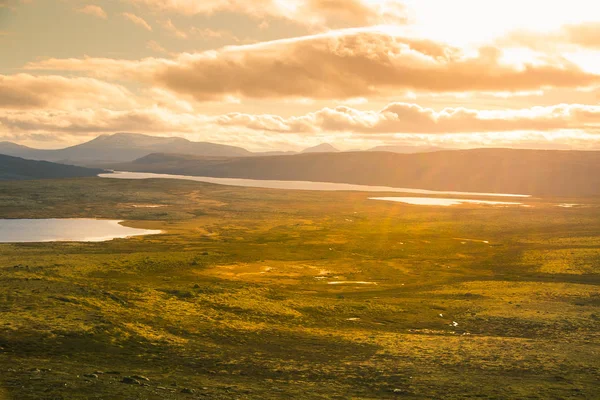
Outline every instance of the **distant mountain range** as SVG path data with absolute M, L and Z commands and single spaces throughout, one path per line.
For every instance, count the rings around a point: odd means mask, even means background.
M 75 166 L 59 164 L 45 161 L 41 161 L 27 160 L 22 158 L 3 155 L 0 155 L 0 180 L 15 180 L 38 179 L 68 178 L 81 177 L 90 177 L 95 176 L 105 171 L 101 169 L 94 169 Z
M 369 151 L 351 152 L 340 152 L 331 145 L 325 144 L 307 149 L 302 153 L 285 153 L 281 155 L 259 155 L 238 147 L 206 143 L 194 143 L 179 138 L 167 139 L 141 135 L 117 134 L 109 136 L 102 136 L 87 143 L 60 150 L 37 150 L 9 143 L 0 144 L 0 151 L 20 152 L 23 158 L 0 154 L 0 179 L 33 179 L 95 176 L 104 170 L 64 165 L 65 163 L 100 164 L 115 170 L 215 177 L 243 178 L 277 180 L 297 180 L 331 182 L 451 191 L 527 194 L 538 196 L 573 197 L 600 196 L 600 151 L 523 150 L 511 149 L 484 149 L 422 152 L 414 154 Z M 29 160 L 25 157 L 36 158 L 43 157 L 64 162 L 60 163 Z M 184 149 L 186 154 L 173 154 Z M 192 150 L 202 156 L 189 154 Z M 149 153 L 158 148 L 162 151 Z
M 181 138 L 166 138 L 137 134 L 119 133 L 112 135 L 103 135 L 85 143 L 63 149 L 53 150 L 45 150 L 35 149 L 8 142 L 0 142 L 0 154 L 4 154 L 36 160 L 41 160 L 88 165 L 131 161 L 152 153 L 159 152 L 190 154 L 201 156 L 218 156 L 237 157 L 252 156 L 251 152 L 239 147 L 203 142 L 194 142 Z
M 288 151 L 252 152 L 240 147 L 204 142 L 194 142 L 178 137 L 169 138 L 127 133 L 117 133 L 112 135 L 102 135 L 88 142 L 62 149 L 52 150 L 35 149 L 10 142 L 0 142 L 0 154 L 9 155 L 34 160 L 41 160 L 88 166 L 100 166 L 117 162 L 129 162 L 153 153 L 164 153 L 183 154 L 206 157 L 248 157 L 278 155 L 289 155 L 303 153 L 334 153 L 340 151 L 330 144 L 324 143 L 314 147 L 308 148 L 300 152 Z M 405 146 L 386 146 L 372 150 L 406 153 L 433 151 L 433 148 L 428 148 Z
M 326 143 L 324 143 L 319 145 L 305 149 L 301 153 L 305 154 L 312 153 L 335 153 L 341 151 L 336 148 L 330 144 Z
M 600 196 L 600 151 L 563 151 L 496 149 L 475 149 L 411 154 L 401 154 L 381 152 L 310 153 L 298 155 L 236 158 L 220 157 L 197 157 L 186 155 L 162 154 L 152 154 L 130 163 L 113 165 L 116 170 L 202 176 L 280 180 L 299 180 L 346 183 L 414 188 L 449 191 L 483 192 L 565 197 Z

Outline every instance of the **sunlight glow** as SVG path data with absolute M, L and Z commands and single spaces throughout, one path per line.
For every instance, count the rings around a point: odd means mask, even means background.
M 458 44 L 480 43 L 492 40 L 515 30 L 524 29 L 547 32 L 557 29 L 566 24 L 575 23 L 581 23 L 600 14 L 600 4 L 586 0 L 570 0 L 567 7 L 564 2 L 532 0 L 511 0 L 497 1 L 463 0 L 446 1 L 432 0 L 406 0 L 414 23 L 414 29 L 423 35 L 433 38 L 445 40 Z

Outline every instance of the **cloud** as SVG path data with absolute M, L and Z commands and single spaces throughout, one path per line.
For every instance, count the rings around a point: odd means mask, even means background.
M 35 76 L 27 74 L 18 74 L 14 75 L 0 75 L 0 109 L 26 109 L 41 108 L 58 109 L 94 106 L 105 104 L 111 104 L 115 106 L 131 106 L 135 103 L 130 99 L 134 96 L 124 87 L 90 78 L 68 78 L 60 76 Z
M 599 76 L 586 73 L 575 65 L 562 59 L 549 59 L 545 57 L 529 62 L 511 64 L 503 62 L 501 49 L 490 47 L 482 48 L 472 55 L 468 55 L 455 48 L 430 41 L 402 38 L 374 32 L 346 32 L 338 35 L 324 35 L 252 45 L 226 48 L 219 51 L 186 56 L 155 75 L 155 82 L 179 93 L 190 95 L 201 101 L 227 96 L 250 98 L 302 97 L 324 99 L 333 99 L 389 95 L 399 91 L 447 92 L 493 91 L 520 91 L 535 90 L 546 87 L 569 87 L 586 86 L 599 80 Z
M 329 27 L 358 26 L 362 26 L 384 24 L 403 24 L 407 22 L 406 9 L 402 2 L 397 0 L 306 0 L 299 8 L 300 14 L 314 25 L 324 25 Z
M 57 143 L 66 142 L 73 144 L 103 133 L 126 132 L 147 133 L 160 136 L 181 136 L 189 139 L 228 143 L 259 150 L 306 147 L 325 141 L 355 148 L 387 144 L 469 148 L 507 146 L 533 148 L 600 149 L 600 105 L 562 104 L 552 106 L 502 110 L 482 110 L 463 108 L 444 108 L 436 110 L 409 103 L 392 103 L 379 110 L 362 110 L 345 106 L 321 109 L 301 115 L 285 117 L 280 115 L 237 113 L 214 115 L 199 114 L 190 104 L 178 100 L 168 91 L 156 89 L 144 92 L 140 102 L 117 110 L 109 92 L 104 94 L 103 106 L 94 106 L 92 100 L 75 94 L 75 101 L 66 109 L 43 108 L 44 100 L 24 108 L 21 101 L 14 101 L 19 107 L 0 107 L 0 140 L 39 141 L 43 138 Z M 68 96 L 66 92 L 52 97 L 53 101 Z M 0 85 L 0 93 L 6 94 L 6 85 Z M 89 98 L 103 96 L 90 91 Z M 0 102 L 6 103 L 6 99 L 0 96 Z M 27 87 L 20 81 L 19 88 Z
M 240 0 L 127 0 L 135 4 L 147 6 L 157 11 L 178 13 L 186 15 L 211 15 L 219 12 L 238 13 L 261 19 L 268 17 L 288 20 L 302 25 L 333 28 L 344 27 L 353 27 L 386 23 L 395 24 L 404 23 L 406 19 L 406 12 L 402 2 L 395 0 L 256 0 L 252 1 Z
M 67 142 L 71 144 L 80 143 L 82 139 L 87 140 L 100 134 L 120 132 L 147 133 L 159 136 L 180 136 L 195 140 L 202 140 L 214 142 L 234 143 L 246 147 L 260 146 L 264 148 L 268 142 L 276 138 L 277 134 L 266 135 L 261 132 L 233 127 L 229 128 L 211 124 L 210 117 L 189 113 L 178 113 L 158 107 L 123 110 L 113 110 L 105 108 L 93 109 L 80 109 L 69 111 L 28 110 L 10 111 L 0 110 L 0 140 L 31 141 L 34 136 L 44 137 L 57 143 Z M 286 135 L 288 144 L 293 135 Z
M 52 112 L 45 110 L 39 110 L 8 112 L 0 112 L 0 121 L 5 127 L 18 131 L 47 132 L 77 134 L 86 135 L 92 133 L 99 133 L 123 131 L 136 132 L 163 133 L 174 128 L 176 132 L 188 132 L 191 127 L 203 121 L 202 117 L 197 117 L 192 114 L 176 114 L 164 109 L 151 107 L 146 109 L 114 110 L 103 108 Z
M 56 145 L 73 145 L 92 138 L 100 134 L 120 132 L 145 133 L 166 137 L 177 136 L 190 139 L 238 145 L 249 148 L 274 150 L 293 147 L 291 143 L 310 139 L 289 134 L 281 135 L 274 133 L 267 133 L 236 127 L 229 128 L 211 124 L 208 117 L 189 113 L 177 113 L 158 107 L 152 107 L 119 111 L 107 109 L 81 109 L 69 111 L 54 112 L 46 110 L 0 110 L 0 140 L 7 140 L 36 145 L 47 146 L 44 142 L 52 142 Z
M 506 46 L 516 45 L 536 49 L 543 49 L 547 51 L 554 51 L 561 46 L 574 46 L 589 50 L 600 50 L 600 22 L 587 22 L 578 24 L 569 24 L 563 25 L 560 29 L 547 32 L 543 32 L 527 30 L 519 30 L 511 32 L 498 40 L 499 45 Z
M 589 22 L 584 24 L 568 25 L 564 26 L 562 31 L 569 42 L 584 47 L 600 50 L 600 22 Z
M 125 60 L 106 58 L 97 58 L 85 56 L 84 58 L 76 58 L 60 59 L 52 58 L 37 62 L 27 64 L 23 69 L 28 70 L 61 71 L 62 72 L 82 72 L 96 77 L 100 77 L 110 79 L 126 79 L 133 80 L 137 79 L 148 80 L 157 69 L 170 63 L 174 64 L 175 61 L 166 59 L 156 58 L 147 58 L 140 60 Z
M 146 47 L 147 48 L 157 53 L 161 53 L 168 54 L 169 52 L 157 42 L 153 40 L 147 42 Z
M 529 52 L 515 56 L 490 45 L 469 51 L 438 42 L 397 36 L 377 29 L 331 31 L 325 34 L 240 46 L 234 46 L 193 54 L 184 53 L 173 59 L 145 59 L 137 61 L 89 58 L 64 60 L 54 59 L 28 64 L 27 69 L 81 71 L 119 78 L 128 76 L 200 101 L 210 101 L 233 97 L 255 99 L 303 98 L 321 99 L 342 99 L 379 96 L 391 96 L 406 92 L 449 93 L 480 92 L 523 92 L 554 88 L 570 88 L 589 87 L 599 83 L 600 75 L 582 70 L 578 65 L 561 57 Z
M 224 39 L 231 40 L 235 42 L 240 42 L 240 39 L 231 32 L 227 30 L 214 30 L 209 28 L 205 28 L 201 29 L 194 26 L 189 32 L 193 35 L 205 39 Z
M 181 39 L 185 39 L 188 37 L 187 33 L 179 29 L 172 23 L 171 19 L 168 19 L 162 23 L 162 26 L 170 33 L 174 36 Z
M 121 14 L 122 16 L 138 26 L 140 26 L 149 31 L 152 31 L 152 27 L 142 18 L 134 14 L 125 12 Z
M 448 110 L 434 112 L 411 105 L 393 104 L 378 112 L 364 112 L 342 108 L 332 110 L 324 109 L 304 116 L 286 118 L 270 115 L 230 114 L 218 116 L 201 115 L 193 112 L 177 112 L 157 106 L 125 110 L 97 109 L 74 109 L 69 111 L 31 110 L 0 110 L 0 138 L 14 140 L 28 140 L 37 136 L 58 142 L 77 137 L 88 138 L 102 133 L 127 132 L 149 133 L 160 136 L 183 136 L 193 140 L 205 140 L 253 147 L 257 149 L 300 147 L 326 141 L 343 144 L 353 143 L 355 147 L 384 144 L 454 147 L 486 147 L 509 146 L 533 148 L 549 148 L 600 149 L 600 106 L 564 105 L 539 109 L 514 110 L 509 112 L 512 123 L 506 124 L 500 114 L 495 116 L 496 111 L 481 111 L 465 110 L 457 115 Z M 481 130 L 476 133 L 465 133 L 465 128 L 454 134 L 446 133 L 477 120 Z M 422 121 L 430 128 L 413 129 L 415 121 Z M 397 108 L 402 108 L 403 122 L 397 119 L 401 113 Z M 543 126 L 544 131 L 526 130 Z M 403 133 L 417 130 L 423 133 Z M 505 132 L 498 132 L 499 129 L 511 129 Z M 391 117 L 385 113 L 393 113 L 397 117 Z
M 240 113 L 230 113 L 225 115 L 215 117 L 212 122 L 217 125 L 231 127 L 240 127 L 258 131 L 277 133 L 306 134 L 316 134 L 321 130 L 315 120 L 308 117 L 294 117 L 286 118 L 276 115 L 255 115 Z
M 345 106 L 326 108 L 304 115 L 285 118 L 277 115 L 252 115 L 240 113 L 232 113 L 216 117 L 214 123 L 224 126 L 237 126 L 262 131 L 282 133 L 307 134 L 342 133 L 378 135 L 401 134 L 454 134 L 500 132 L 522 132 L 526 131 L 549 132 L 564 130 L 575 130 L 600 133 L 600 106 L 575 104 L 571 105 L 562 104 L 553 106 L 510 110 L 479 110 L 463 108 L 445 108 L 439 111 L 407 103 L 393 103 L 378 111 L 364 111 Z
M 107 15 L 105 11 L 99 6 L 95 5 L 87 5 L 77 10 L 80 13 L 91 15 L 99 18 L 106 19 L 107 19 Z
M 392 103 L 377 111 L 365 111 L 345 106 L 321 109 L 304 115 L 287 117 L 265 114 L 230 113 L 221 115 L 205 115 L 196 113 L 189 104 L 183 103 L 176 107 L 168 106 L 173 101 L 168 94 L 169 93 L 147 93 L 156 99 L 155 105 L 143 107 L 138 104 L 128 109 L 118 110 L 107 108 L 96 108 L 61 110 L 49 110 L 33 107 L 29 110 L 21 109 L 4 111 L 1 123 L 20 129 L 80 133 L 123 131 L 164 133 L 169 132 L 195 133 L 209 131 L 239 131 L 265 134 L 287 134 L 305 136 L 346 134 L 379 136 L 424 134 L 430 135 L 532 132 L 552 133 L 566 130 L 598 134 L 596 139 L 600 140 L 600 106 L 593 105 L 563 104 L 552 106 L 510 110 L 479 110 L 463 108 L 445 108 L 438 111 L 407 103 Z
M 362 111 L 347 107 L 326 108 L 302 117 L 302 120 L 309 121 L 314 130 L 325 132 L 347 132 L 371 134 L 439 134 L 529 131 L 540 131 L 547 132 L 567 129 L 600 131 L 600 106 L 586 105 L 568 105 L 564 104 L 546 107 L 537 107 L 515 110 L 478 110 L 463 108 L 447 108 L 437 111 L 414 104 L 402 103 L 393 103 L 378 111 Z M 290 126 L 298 123 L 295 118 Z

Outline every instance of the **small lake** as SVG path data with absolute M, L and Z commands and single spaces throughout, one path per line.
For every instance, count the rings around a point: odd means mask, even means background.
M 405 188 L 398 188 L 383 186 L 376 186 L 321 182 L 297 181 L 262 180 L 231 178 L 221 178 L 178 175 L 148 173 L 128 172 L 113 172 L 115 173 L 100 174 L 100 178 L 125 179 L 131 179 L 135 180 L 144 179 L 170 179 L 189 180 L 223 185 L 249 187 L 276 189 L 299 190 L 326 191 L 348 191 L 371 192 L 396 192 L 429 195 L 455 195 L 478 196 L 509 197 L 516 197 L 523 198 L 530 197 L 529 195 L 513 194 L 504 194 L 446 191 L 439 191 Z
M 521 203 L 517 202 L 489 201 L 484 200 L 462 199 L 440 198 L 410 197 L 376 197 L 369 200 L 375 200 L 397 202 L 414 205 L 439 206 L 452 206 L 466 204 L 495 205 L 498 206 L 525 206 Z
M 113 220 L 81 219 L 0 219 L 0 243 L 50 242 L 68 241 L 83 242 L 97 242 L 106 241 L 118 238 L 125 238 L 135 236 L 158 234 L 162 231 L 154 230 L 148 230 L 125 227 L 119 223 L 123 221 Z

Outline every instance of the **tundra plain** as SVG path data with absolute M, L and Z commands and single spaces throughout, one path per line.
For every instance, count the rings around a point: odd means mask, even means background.
M 504 207 L 470 204 L 447 207 L 433 207 L 369 200 L 369 193 L 289 191 L 221 186 L 195 182 L 164 180 L 132 181 L 93 178 L 0 182 L 0 218 L 96 218 L 126 220 L 125 225 L 137 228 L 163 230 L 164 234 L 94 243 L 0 243 L 0 399 L 171 399 L 200 398 L 223 399 L 419 399 L 446 398 L 594 399 L 600 392 L 600 198 L 534 198 L 523 200 L 529 207 Z

